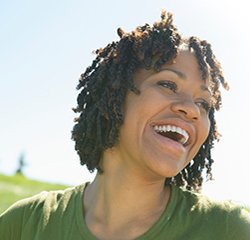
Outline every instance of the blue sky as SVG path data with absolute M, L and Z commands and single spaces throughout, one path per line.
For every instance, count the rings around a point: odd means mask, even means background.
M 250 114 L 249 102 L 250 76 L 249 68 L 250 44 L 248 1 L 242 0 L 235 1 L 217 0 L 206 1 L 194 0 L 172 0 L 116 1 L 112 0 L 100 1 L 83 1 L 78 0 L 70 1 L 51 1 L 11 0 L 1 1 L 0 16 L 0 150 L 0 171 L 9 174 L 13 173 L 17 165 L 17 158 L 23 152 L 26 158 L 27 166 L 25 174 L 32 178 L 61 183 L 78 184 L 94 177 L 78 164 L 78 157 L 74 150 L 74 145 L 70 138 L 74 115 L 70 108 L 75 107 L 77 92 L 75 88 L 80 74 L 91 62 L 94 57 L 92 51 L 118 38 L 116 34 L 116 28 L 121 27 L 128 31 L 139 25 L 146 23 L 151 23 L 159 19 L 162 7 L 174 13 L 175 24 L 184 35 L 196 35 L 209 41 L 212 45 L 217 57 L 221 63 L 231 88 L 229 92 L 223 91 L 223 108 L 217 115 L 219 129 L 223 136 L 213 151 L 215 161 L 214 168 L 215 181 L 205 184 L 204 193 L 220 199 L 229 199 L 250 205 L 249 182 L 250 156 L 249 158 Z

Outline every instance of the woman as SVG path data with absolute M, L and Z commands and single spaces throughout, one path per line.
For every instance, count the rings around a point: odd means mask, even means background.
M 64 191 L 44 192 L 31 198 L 20 201 L 7 210 L 0 218 L 0 239 L 61 239 L 116 239 L 160 239 L 191 240 L 202 239 L 232 239 L 243 240 L 250 239 L 250 216 L 245 210 L 226 202 L 216 202 L 197 193 L 202 186 L 204 169 L 209 180 L 211 176 L 211 149 L 218 136 L 214 114 L 215 110 L 219 110 L 221 103 L 220 85 L 227 88 L 220 66 L 213 53 L 209 44 L 195 37 L 183 38 L 172 23 L 172 15 L 163 13 L 160 21 L 151 26 L 147 24 L 136 28 L 131 34 L 118 29 L 120 40 L 96 51 L 97 56 L 90 67 L 81 76 L 78 87 L 81 91 L 77 99 L 78 105 L 75 112 L 80 114 L 73 129 L 72 136 L 82 164 L 87 166 L 90 171 L 99 170 L 93 183 L 87 183 Z

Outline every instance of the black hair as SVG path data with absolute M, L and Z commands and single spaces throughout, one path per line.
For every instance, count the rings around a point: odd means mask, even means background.
M 202 145 L 194 158 L 179 174 L 174 177 L 166 179 L 166 183 L 185 187 L 188 189 L 198 190 L 201 186 L 203 181 L 202 173 L 205 168 L 208 180 L 212 178 L 211 169 L 213 161 L 211 153 L 214 143 L 219 137 L 214 116 L 215 110 L 220 110 L 221 100 L 221 93 L 219 89 L 221 83 L 224 88 L 229 88 L 223 76 L 220 65 L 213 53 L 211 49 L 211 45 L 205 41 L 195 37 L 184 38 L 178 33 L 177 29 L 173 24 L 173 18 L 171 13 L 166 14 L 163 10 L 160 22 L 155 22 L 152 27 L 148 24 L 137 27 L 134 31 L 127 33 L 119 27 L 118 34 L 121 40 L 108 44 L 105 48 L 96 50 L 96 58 L 81 76 L 77 88 L 80 92 L 77 99 L 78 106 L 73 110 L 80 115 L 75 119 L 76 123 L 72 132 L 72 138 L 75 142 L 75 148 L 79 156 L 82 165 L 86 165 L 90 172 L 96 170 L 103 173 L 99 163 L 103 152 L 107 149 L 115 145 L 119 136 L 119 129 L 123 123 L 124 115 L 122 109 L 123 104 L 128 91 L 132 91 L 136 94 L 140 94 L 133 81 L 133 76 L 136 70 L 140 68 L 159 70 L 161 66 L 174 60 L 178 54 L 181 45 L 185 44 L 189 49 L 193 51 L 197 59 L 203 80 L 210 76 L 210 86 L 212 93 L 213 103 L 209 112 L 210 126 L 209 134 L 206 140 Z

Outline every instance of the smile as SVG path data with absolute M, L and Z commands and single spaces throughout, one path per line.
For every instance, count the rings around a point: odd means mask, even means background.
M 153 128 L 157 133 L 165 137 L 169 138 L 182 144 L 183 145 L 185 145 L 187 142 L 189 138 L 189 134 L 183 129 L 182 128 L 171 125 L 155 125 Z

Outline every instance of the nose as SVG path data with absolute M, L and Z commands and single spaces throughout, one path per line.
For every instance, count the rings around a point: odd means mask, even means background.
M 198 120 L 200 116 L 200 110 L 199 108 L 192 99 L 184 99 L 177 101 L 173 103 L 172 104 L 172 110 L 183 117 L 184 117 L 190 120 Z

